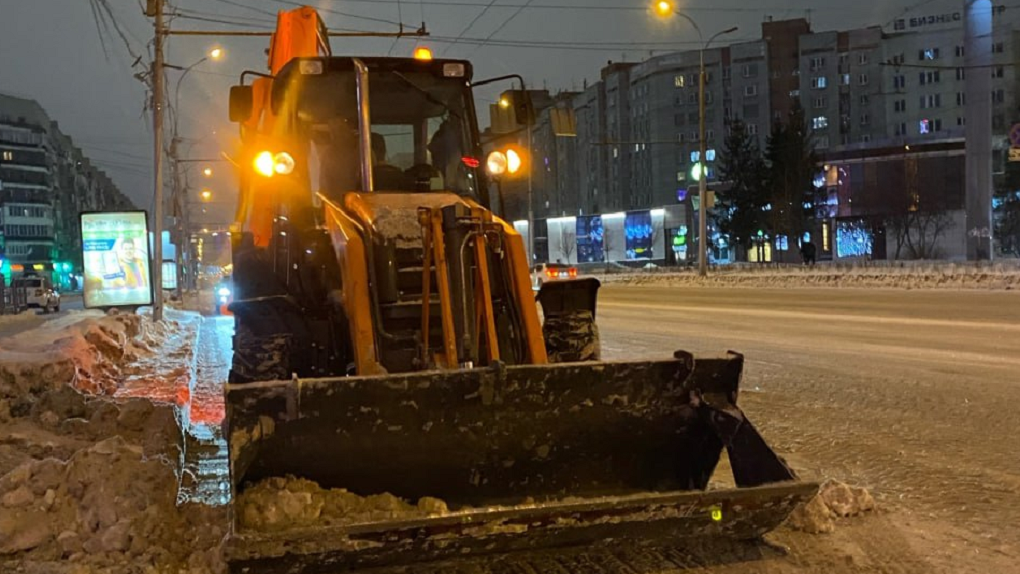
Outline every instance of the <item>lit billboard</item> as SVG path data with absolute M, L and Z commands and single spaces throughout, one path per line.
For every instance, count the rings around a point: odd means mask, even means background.
M 84 304 L 86 308 L 148 305 L 152 304 L 152 297 L 147 217 L 144 211 L 85 213 L 81 215 L 82 244 L 84 268 Z

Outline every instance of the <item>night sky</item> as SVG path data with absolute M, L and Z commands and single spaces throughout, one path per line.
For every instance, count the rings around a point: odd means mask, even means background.
M 149 60 L 152 25 L 143 15 L 139 0 L 105 0 L 113 10 L 131 51 L 111 24 L 97 26 L 89 0 L 0 0 L 0 92 L 38 100 L 94 161 L 109 172 L 120 188 L 142 208 L 151 209 L 152 186 L 151 115 L 142 115 L 146 88 L 132 76 L 143 67 L 132 69 L 133 55 Z M 439 56 L 472 59 L 477 78 L 519 72 L 536 88 L 581 89 L 584 79 L 595 80 L 606 61 L 639 61 L 650 54 L 689 48 L 698 37 L 683 20 L 662 21 L 651 14 L 647 2 L 627 0 L 397 0 L 321 1 L 311 3 L 321 10 L 330 29 L 395 31 L 397 21 L 416 28 L 423 18 L 432 37 L 420 40 Z M 181 83 L 179 132 L 186 140 L 183 157 L 214 158 L 236 146 L 236 127 L 226 121 L 226 92 L 244 69 L 264 70 L 268 38 L 237 38 L 170 37 L 167 62 L 188 67 L 217 44 L 228 53 L 223 61 L 202 63 Z M 817 31 L 886 24 L 906 11 L 912 14 L 943 13 L 962 5 L 962 0 L 925 0 L 850 3 L 843 0 L 691 0 L 680 7 L 699 23 L 706 36 L 726 27 L 741 26 L 732 39 L 757 39 L 763 19 L 808 17 Z M 179 0 L 173 4 L 181 16 L 171 20 L 174 29 L 271 30 L 275 11 L 295 7 L 287 0 Z M 410 55 L 416 39 L 332 39 L 334 55 Z M 193 187 L 205 184 L 221 199 L 232 200 L 234 183 L 226 163 L 217 163 L 214 178 L 204 181 L 196 163 L 188 176 Z M 477 93 L 480 110 L 504 86 L 495 85 Z M 181 72 L 168 70 L 168 85 L 172 97 Z M 211 212 L 209 223 L 229 219 Z M 466 41 L 451 43 L 458 35 Z

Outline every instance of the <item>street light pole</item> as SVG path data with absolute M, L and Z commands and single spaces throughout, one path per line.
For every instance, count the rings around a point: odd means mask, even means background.
M 187 185 L 182 186 L 180 166 L 183 161 L 178 154 L 179 137 L 180 91 L 183 81 L 194 68 L 209 60 L 219 60 L 223 54 L 223 48 L 215 47 L 206 55 L 185 68 L 175 84 L 173 114 L 173 135 L 170 150 L 174 182 L 174 205 L 178 207 L 180 220 L 178 226 L 180 243 L 176 256 L 177 270 L 176 293 L 179 298 L 183 296 L 185 281 L 190 284 L 191 274 L 185 275 L 185 270 L 189 267 L 190 259 L 190 250 L 189 203 L 187 199 Z M 179 66 L 165 65 L 165 67 L 181 70 Z
M 698 229 L 698 249 L 699 275 L 703 277 L 707 275 L 707 171 L 706 110 L 705 88 L 706 82 L 705 53 L 712 41 L 722 35 L 736 32 L 739 27 L 733 27 L 719 32 L 710 37 L 706 43 L 699 25 L 690 16 L 676 9 L 671 0 L 660 0 L 654 5 L 655 9 L 662 17 L 671 13 L 684 19 L 693 27 L 698 36 L 701 47 L 699 51 L 699 143 L 698 172 L 699 188 Z
M 703 277 L 707 276 L 707 207 L 706 203 L 707 187 L 707 170 L 706 115 L 705 86 L 706 80 L 704 54 L 707 44 L 699 52 L 699 141 L 700 145 L 699 154 L 700 173 L 699 178 L 699 220 L 698 243 L 699 276 Z

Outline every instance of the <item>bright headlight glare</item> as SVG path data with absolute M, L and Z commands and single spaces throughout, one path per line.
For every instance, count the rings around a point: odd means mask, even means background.
M 519 154 L 514 149 L 509 149 L 506 154 L 507 162 L 507 170 L 510 174 L 514 174 L 518 172 L 522 165 L 522 160 Z
M 295 166 L 295 162 L 292 156 L 286 152 L 280 152 L 275 155 L 273 159 L 275 173 L 282 175 L 286 175 L 292 173 Z
M 255 171 L 261 175 L 266 177 L 270 177 L 275 173 L 274 164 L 274 157 L 272 153 L 268 151 L 264 151 L 257 154 L 253 163 Z
M 493 151 L 488 155 L 486 163 L 487 169 L 490 174 L 496 176 L 502 175 L 507 171 L 508 163 L 508 159 L 506 155 L 499 151 Z

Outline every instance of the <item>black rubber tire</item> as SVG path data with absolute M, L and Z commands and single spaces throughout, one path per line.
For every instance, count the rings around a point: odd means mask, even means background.
M 233 361 L 229 377 L 231 383 L 245 383 L 258 381 L 285 380 L 290 378 L 291 336 L 283 334 L 264 336 L 255 335 L 243 321 L 237 321 L 235 327 Z

